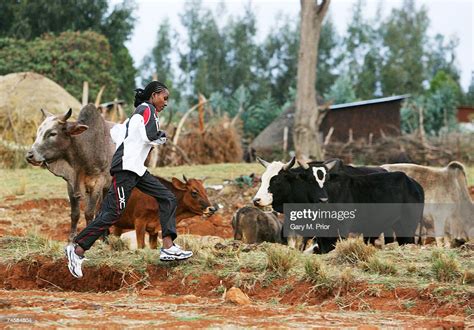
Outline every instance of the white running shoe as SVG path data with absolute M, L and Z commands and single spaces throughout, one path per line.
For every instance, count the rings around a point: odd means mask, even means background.
M 193 252 L 192 251 L 188 251 L 182 250 L 180 246 L 176 244 L 172 244 L 174 245 L 167 249 L 161 248 L 160 251 L 160 260 L 163 261 L 167 261 L 182 260 L 190 258 L 193 254 Z
M 81 266 L 83 262 L 86 258 L 80 256 L 75 253 L 75 245 L 71 243 L 66 246 L 65 251 L 66 255 L 68 259 L 68 267 L 70 272 L 74 277 L 79 278 L 83 277 Z

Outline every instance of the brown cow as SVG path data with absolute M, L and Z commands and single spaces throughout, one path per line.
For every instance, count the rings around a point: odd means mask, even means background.
M 157 244 L 158 234 L 161 229 L 159 218 L 159 206 L 156 200 L 152 197 L 143 193 L 138 189 L 134 189 L 126 207 L 118 222 L 114 224 L 113 235 L 120 236 L 125 229 L 135 229 L 138 248 L 145 248 L 145 232 L 149 233 L 149 241 L 151 249 L 157 249 Z M 217 210 L 210 203 L 205 189 L 201 180 L 193 179 L 188 179 L 183 175 L 184 182 L 174 177 L 169 181 L 161 177 L 157 177 L 168 189 L 174 193 L 177 199 L 176 222 L 197 215 L 211 215 Z
M 37 135 L 34 143 L 26 155 L 27 162 L 35 166 L 41 166 L 46 168 L 55 175 L 61 177 L 66 181 L 71 210 L 71 227 L 69 241 L 75 237 L 80 216 L 80 199 L 83 198 L 85 202 L 85 217 L 88 224 L 94 218 L 97 207 L 101 202 L 103 195 L 107 192 L 111 182 L 111 177 L 109 173 L 110 165 L 115 148 L 109 132 L 114 123 L 107 122 L 101 117 L 100 113 L 92 103 L 82 107 L 77 121 L 68 121 L 72 114 L 71 109 L 61 116 L 56 116 L 42 110 L 44 119 L 37 131 Z

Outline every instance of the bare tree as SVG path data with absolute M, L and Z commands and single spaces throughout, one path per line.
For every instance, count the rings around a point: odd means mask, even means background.
M 317 57 L 319 40 L 322 23 L 330 4 L 330 0 L 301 0 L 301 12 L 300 43 L 297 76 L 297 85 L 296 106 L 294 128 L 293 136 L 294 140 L 296 155 L 298 159 L 311 158 L 322 159 L 323 156 L 319 132 L 319 127 L 322 120 L 321 113 L 318 109 L 315 89 L 316 77 Z

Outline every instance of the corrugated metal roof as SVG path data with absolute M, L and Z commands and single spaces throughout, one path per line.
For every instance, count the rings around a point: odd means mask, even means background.
M 404 95 L 392 96 L 388 97 L 369 100 L 341 104 L 331 105 L 330 110 L 345 108 L 359 106 L 365 105 L 372 104 L 382 103 L 395 101 L 402 100 L 406 98 L 410 97 L 410 94 L 406 94 Z

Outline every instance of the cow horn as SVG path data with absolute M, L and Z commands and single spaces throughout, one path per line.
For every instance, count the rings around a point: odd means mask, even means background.
M 309 169 L 309 166 L 306 161 L 302 160 L 299 160 L 297 161 L 300 166 L 304 169 L 307 170 L 305 169 Z
M 62 118 L 59 118 L 59 123 L 64 124 L 65 124 L 67 120 L 71 117 L 72 113 L 72 109 L 70 108 L 63 116 Z
M 329 172 L 332 169 L 338 164 L 339 160 L 340 159 L 333 159 L 333 160 L 326 162 L 324 162 L 324 164 L 328 170 Z
M 296 161 L 296 157 L 294 155 L 291 160 L 283 166 L 283 170 L 287 170 L 291 169 L 294 165 Z
M 264 160 L 259 157 L 256 157 L 256 160 L 262 165 L 266 168 L 267 167 L 271 164 L 269 163 L 268 162 Z
M 183 175 L 183 179 L 185 183 L 188 183 L 188 180 L 184 174 Z
M 43 109 L 40 109 L 41 112 L 43 116 L 43 119 L 50 116 L 54 116 L 52 114 L 47 111 Z

